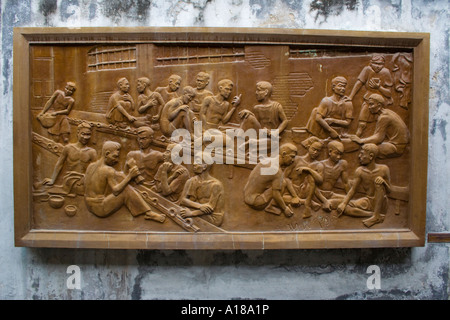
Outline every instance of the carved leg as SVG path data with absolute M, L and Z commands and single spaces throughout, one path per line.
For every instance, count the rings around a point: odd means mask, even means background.
M 316 188 L 314 179 L 311 175 L 307 175 L 305 178 L 307 185 L 307 192 L 305 201 L 304 206 L 305 204 L 305 209 L 303 215 L 304 219 L 308 218 L 312 216 L 311 214 L 312 208 L 311 209 L 312 198 L 315 192 L 315 188 Z
M 382 223 L 384 221 L 386 212 L 385 209 L 387 207 L 387 203 L 385 187 L 384 185 L 376 185 L 375 187 L 375 191 L 374 210 L 373 214 L 370 218 L 363 221 L 364 225 L 369 228 L 378 223 Z

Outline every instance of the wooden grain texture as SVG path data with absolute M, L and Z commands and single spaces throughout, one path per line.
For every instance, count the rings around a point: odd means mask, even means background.
M 223 249 L 230 250 L 253 249 L 306 249 L 339 248 L 400 247 L 424 246 L 425 240 L 428 141 L 429 60 L 430 36 L 426 33 L 406 33 L 384 32 L 244 28 L 138 28 L 14 28 L 14 112 L 13 117 L 14 159 L 15 246 L 43 247 L 135 249 Z M 259 231 L 243 232 L 239 231 L 191 233 L 142 231 L 65 230 L 36 228 L 33 218 L 32 175 L 32 152 L 30 98 L 30 46 L 43 45 L 71 45 L 124 44 L 128 43 L 141 44 L 232 44 L 277 46 L 292 45 L 308 48 L 343 48 L 360 52 L 366 49 L 394 52 L 398 50 L 413 52 L 414 58 L 413 96 L 408 125 L 411 133 L 410 156 L 410 183 L 408 205 L 409 219 L 404 228 L 359 230 L 325 230 L 265 232 Z M 428 242 L 448 242 L 448 234 L 428 234 Z

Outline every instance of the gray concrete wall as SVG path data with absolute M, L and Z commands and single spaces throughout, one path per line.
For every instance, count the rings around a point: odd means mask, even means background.
M 432 243 L 420 248 L 344 250 L 216 251 L 68 250 L 58 249 L 14 248 L 13 203 L 12 78 L 12 27 L 159 26 L 256 27 L 421 32 L 431 33 L 430 98 L 429 109 L 430 121 L 428 171 L 427 232 L 450 232 L 450 162 L 446 161 L 450 150 L 450 139 L 446 140 L 450 119 L 449 111 L 450 13 L 449 0 L 334 0 L 216 0 L 129 0 L 2 0 L 1 11 L 0 156 L 0 299 L 244 299 L 251 298 L 276 299 L 449 299 L 449 245 Z M 69 276 L 66 272 L 69 265 L 79 265 L 81 272 L 81 289 L 67 289 L 66 282 Z M 381 272 L 381 289 L 369 289 L 366 283 L 369 276 L 366 272 L 369 265 L 379 265 Z

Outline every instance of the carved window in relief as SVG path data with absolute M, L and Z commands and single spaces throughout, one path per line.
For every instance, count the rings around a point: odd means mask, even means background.
M 104 70 L 112 70 L 121 69 L 136 68 L 136 46 L 98 46 L 88 52 L 88 71 L 92 72 Z
M 243 61 L 245 58 L 244 47 L 234 46 L 227 47 L 193 46 L 158 45 L 155 50 L 157 58 L 156 59 L 156 66 L 178 65 L 189 64 L 200 64 L 236 62 Z

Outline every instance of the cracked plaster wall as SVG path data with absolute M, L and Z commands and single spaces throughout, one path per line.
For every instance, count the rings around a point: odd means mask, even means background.
M 204 0 L 181 1 L 159 0 L 2 0 L 1 5 L 1 54 L 0 159 L 0 263 L 0 299 L 244 299 L 251 298 L 274 299 L 449 299 L 449 245 L 428 243 L 422 248 L 343 250 L 219 251 L 173 251 L 30 249 L 14 247 L 12 149 L 12 32 L 15 27 L 175 26 L 230 27 L 262 27 L 417 32 L 431 33 L 429 162 L 428 170 L 427 232 L 450 232 L 450 217 L 448 210 L 450 203 L 450 164 L 447 160 L 450 142 L 447 138 L 449 119 L 450 12 L 448 1 L 374 0 L 228 0 L 224 1 Z M 381 270 L 381 290 L 370 290 L 366 288 L 367 266 L 377 264 Z M 68 290 L 66 268 L 74 263 L 81 268 L 81 290 Z

